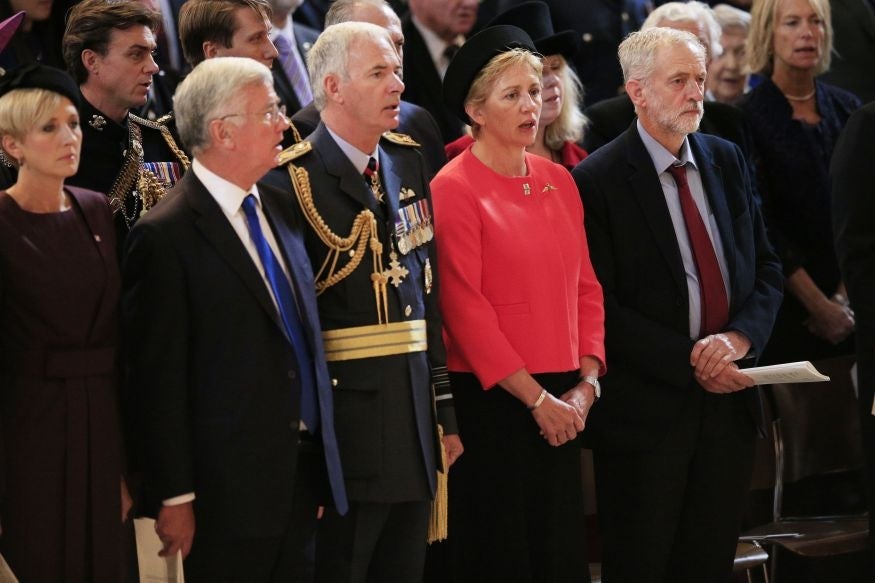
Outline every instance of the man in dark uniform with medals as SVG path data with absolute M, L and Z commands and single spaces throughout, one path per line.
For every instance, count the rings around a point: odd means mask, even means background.
M 142 107 L 146 102 L 153 77 L 159 70 L 152 54 L 157 46 L 153 32 L 160 24 L 160 14 L 133 0 L 110 2 L 106 0 L 84 0 L 73 7 L 69 15 L 63 41 L 64 56 L 70 72 L 80 87 L 83 140 L 81 163 L 76 175 L 68 179 L 68 183 L 106 193 L 113 208 L 120 245 L 135 221 L 163 197 L 167 189 L 174 185 L 189 165 L 189 159 L 179 145 L 171 114 L 153 121 L 137 117 L 130 110 Z
M 361 581 L 404 582 L 422 580 L 430 508 L 442 462 L 436 420 L 443 426 L 448 465 L 460 455 L 463 447 L 457 435 L 448 384 L 437 302 L 437 273 L 426 165 L 415 141 L 404 135 L 388 132 L 398 125 L 400 96 L 404 86 L 400 78 L 401 63 L 386 30 L 368 23 L 348 22 L 326 28 L 308 54 L 315 103 L 323 119 L 313 134 L 280 155 L 281 166 L 263 180 L 288 191 L 303 224 L 308 224 L 305 242 L 316 277 L 319 313 L 334 392 L 336 431 L 351 509 L 345 517 L 326 510 L 316 537 L 316 583 Z

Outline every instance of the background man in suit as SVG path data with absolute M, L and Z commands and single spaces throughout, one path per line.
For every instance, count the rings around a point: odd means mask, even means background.
M 656 27 L 667 27 L 692 32 L 706 48 L 706 67 L 714 56 L 722 54 L 721 29 L 710 7 L 699 2 L 671 2 L 660 6 L 649 14 L 640 30 Z M 587 108 L 584 112 L 590 122 L 584 137 L 584 148 L 590 153 L 612 140 L 625 131 L 635 118 L 635 109 L 628 95 L 622 95 L 600 102 Z M 753 149 L 752 140 L 743 112 L 734 106 L 713 101 L 704 101 L 704 114 L 699 131 L 724 138 L 737 144 L 749 160 Z
M 875 143 L 871 138 L 875 129 L 875 101 L 856 111 L 848 121 L 833 153 L 831 170 L 832 180 L 833 221 L 837 252 L 843 277 L 856 320 L 857 367 L 863 448 L 866 458 L 867 497 L 870 523 L 870 545 L 875 532 L 875 417 L 871 414 L 875 395 L 875 231 L 872 227 L 875 213 Z M 870 572 L 875 575 L 875 553 L 870 551 Z
M 271 68 L 274 80 L 274 89 L 289 114 L 298 111 L 302 105 L 287 77 L 282 64 L 276 62 L 279 54 L 270 37 L 272 10 L 267 0 L 188 0 L 181 6 L 179 18 L 179 35 L 185 57 L 192 67 L 207 59 L 222 56 L 232 56 L 252 58 Z
M 444 143 L 449 143 L 462 135 L 464 125 L 444 104 L 442 96 L 442 80 L 450 61 L 475 24 L 478 6 L 477 0 L 409 0 L 409 14 L 404 18 L 402 26 L 406 42 L 403 64 L 407 75 L 405 97 L 410 101 L 423 107 L 431 113 L 440 127 Z
M 603 379 L 603 396 L 593 408 L 586 428 L 594 452 L 599 513 L 604 545 L 603 570 L 606 580 L 621 583 L 729 581 L 742 512 L 750 478 L 757 424 L 762 422 L 757 390 L 735 364 L 745 356 L 760 354 L 769 335 L 783 292 L 780 266 L 768 243 L 746 163 L 737 147 L 721 139 L 694 132 L 701 120 L 705 77 L 705 49 L 692 34 L 662 27 L 632 34 L 620 46 L 620 63 L 639 119 L 622 136 L 592 154 L 572 171 L 584 201 L 586 227 L 592 261 L 604 289 L 608 373 Z
M 315 529 L 317 505 L 329 502 L 326 473 L 337 512 L 345 512 L 346 503 L 333 424 L 333 403 L 319 330 L 310 266 L 286 194 L 253 184 L 276 163 L 286 119 L 280 112 L 269 69 L 249 58 L 222 58 L 201 63 L 180 85 L 174 100 L 181 134 L 194 153 L 193 166 L 169 198 L 131 232 L 125 261 L 123 310 L 128 348 L 127 375 L 135 427 L 143 453 L 146 491 L 161 504 L 156 527 L 166 555 L 182 551 L 188 581 L 300 581 L 309 567 L 304 550 Z
M 410 137 L 389 132 L 398 125 L 400 95 L 405 87 L 400 78 L 401 62 L 387 30 L 369 23 L 349 22 L 327 27 L 309 53 L 314 100 L 323 118 L 313 135 L 283 152 L 284 165 L 264 179 L 283 188 L 308 225 L 306 247 L 317 274 L 318 306 L 334 390 L 339 447 L 351 504 L 348 517 L 327 510 L 319 525 L 316 549 L 316 582 L 321 583 L 377 581 L 384 582 L 421 581 L 430 504 L 441 463 L 433 403 L 437 392 L 438 418 L 448 434 L 456 434 L 437 304 L 438 278 L 432 233 L 428 179 L 423 159 Z M 450 464 L 462 452 L 461 441 L 454 435 L 444 437 Z
M 405 38 L 402 29 L 400 20 L 388 3 L 383 0 L 335 0 L 325 17 L 327 26 L 349 21 L 367 22 L 383 27 L 388 31 L 399 55 L 403 59 Z M 428 165 L 428 176 L 430 180 L 446 162 L 446 156 L 440 131 L 431 115 L 423 108 L 407 101 L 402 100 L 400 104 L 399 124 L 396 131 L 410 136 L 421 145 L 423 154 Z M 321 118 L 313 102 L 293 116 L 292 121 L 302 136 L 307 136 L 315 129 Z

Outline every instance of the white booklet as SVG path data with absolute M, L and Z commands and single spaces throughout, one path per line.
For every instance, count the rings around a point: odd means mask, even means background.
M 162 557 L 158 554 L 163 547 L 155 529 L 155 520 L 150 518 L 138 518 L 134 520 L 139 571 L 139 582 L 144 583 L 184 583 L 183 564 L 180 551 L 173 557 Z
M 757 385 L 784 383 L 801 383 L 830 381 L 829 377 L 822 374 L 808 361 L 796 362 L 742 369 L 739 371 L 753 379 Z
M 19 581 L 4 558 L 0 554 L 0 583 L 19 583 Z

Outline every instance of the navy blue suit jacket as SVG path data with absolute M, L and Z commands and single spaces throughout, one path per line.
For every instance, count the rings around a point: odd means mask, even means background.
M 294 353 L 268 289 L 246 249 L 214 199 L 193 172 L 188 172 L 163 200 L 144 216 L 130 233 L 124 265 L 123 308 L 127 346 L 127 390 L 143 452 L 147 489 L 154 498 L 162 500 L 195 491 L 195 510 L 199 531 L 234 536 L 278 536 L 287 528 L 292 506 L 299 435 L 300 397 Z M 343 513 L 347 507 L 334 428 L 333 396 L 325 363 L 310 264 L 307 259 L 301 231 L 290 210 L 287 196 L 267 186 L 259 189 L 263 208 L 290 273 L 312 353 L 320 405 L 321 437 L 334 505 Z
M 645 449 L 659 442 L 676 416 L 703 396 L 704 390 L 695 382 L 689 360 L 694 341 L 689 338 L 687 282 L 678 244 L 655 166 L 633 124 L 624 134 L 587 157 L 572 171 L 584 203 L 586 228 L 592 262 L 604 290 L 608 372 L 603 381 L 603 397 L 592 410 L 586 427 L 594 446 L 621 449 Z M 751 340 L 753 353 L 760 354 L 769 337 L 782 294 L 783 278 L 778 260 L 767 240 L 749 171 L 738 147 L 720 138 L 697 133 L 688 136 L 710 205 L 716 218 L 730 276 L 730 318 L 726 330 L 738 330 Z M 749 389 L 729 397 L 745 399 L 757 425 L 762 422 L 757 389 Z

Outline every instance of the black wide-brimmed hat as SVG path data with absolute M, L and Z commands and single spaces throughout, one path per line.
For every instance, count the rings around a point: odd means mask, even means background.
M 473 36 L 463 44 L 450 63 L 443 81 L 443 95 L 445 104 L 466 124 L 471 124 L 464 106 L 470 87 L 480 71 L 485 67 L 492 58 L 511 49 L 520 48 L 536 52 L 533 41 L 525 31 L 515 26 L 501 25 L 486 28 Z
M 556 33 L 553 26 L 549 6 L 542 1 L 528 1 L 519 4 L 501 13 L 491 20 L 487 26 L 502 25 L 511 25 L 521 28 L 532 38 L 537 51 L 543 55 L 551 55 L 560 54 L 568 59 L 572 58 L 580 50 L 579 34 L 571 29 Z
M 78 88 L 70 76 L 65 71 L 48 66 L 37 64 L 30 64 L 9 71 L 0 78 L 0 97 L 16 89 L 31 89 L 36 88 L 43 89 L 57 93 L 66 97 L 78 108 L 80 105 Z

